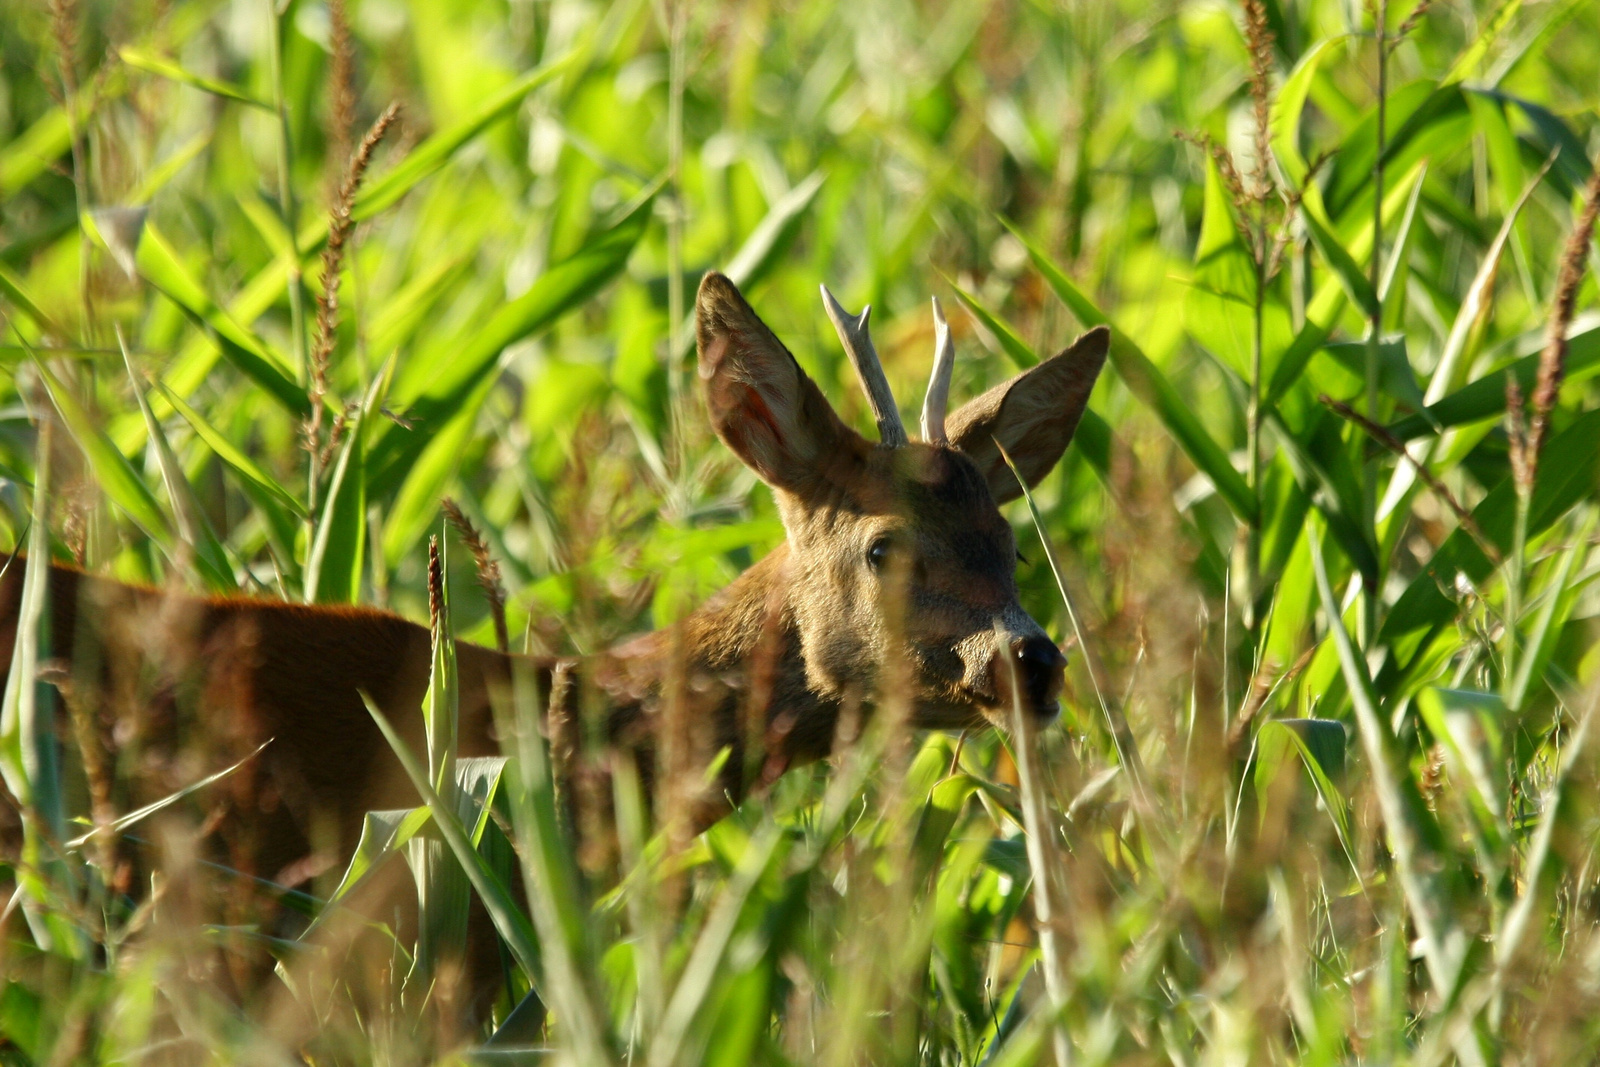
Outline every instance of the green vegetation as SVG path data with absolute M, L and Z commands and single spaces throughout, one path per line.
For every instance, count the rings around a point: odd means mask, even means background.
M 451 657 L 436 656 L 428 751 L 411 759 L 429 806 L 376 816 L 357 866 L 409 848 L 428 897 L 420 938 L 362 966 L 393 977 L 387 1005 L 299 986 L 241 1008 L 206 978 L 199 939 L 257 934 L 194 926 L 183 887 L 225 876 L 179 856 L 147 886 L 120 884 L 103 829 L 199 828 L 211 766 L 158 815 L 115 810 L 84 732 L 41 681 L 49 651 L 19 639 L 0 721 L 0 1060 L 9 1063 L 495 1061 L 530 1043 L 586 1064 L 1195 1062 L 1579 1063 L 1600 1055 L 1600 752 L 1596 752 L 1600 313 L 1591 238 L 1600 119 L 1600 6 L 1580 0 L 1368 9 L 1329 0 L 1161 4 L 974 0 L 700 4 L 630 0 L 55 0 L 0 9 L 0 541 L 130 579 L 321 601 L 376 603 L 428 617 L 427 541 L 452 496 L 503 570 L 512 645 L 584 651 L 672 620 L 782 539 L 770 496 L 710 435 L 693 386 L 691 300 L 701 271 L 726 269 L 854 425 L 871 420 L 815 297 L 824 280 L 852 307 L 870 302 L 889 379 L 909 410 L 934 351 L 928 295 L 945 298 L 960 349 L 953 394 L 963 400 L 1101 321 L 1115 326 L 1111 361 L 1068 458 L 1016 512 L 1025 605 L 1074 651 L 1062 726 L 1033 736 L 902 736 L 870 728 L 827 766 L 796 770 L 692 842 L 650 835 L 635 779 L 616 776 L 617 855 L 566 839 L 542 745 L 524 743 L 513 768 L 453 759 Z M 463 1033 L 433 979 L 470 893 L 487 899 L 509 947 L 500 1022 L 531 983 L 549 1016 Z M 495 627 L 464 550 L 452 550 L 441 626 L 492 645 Z M 302 883 L 295 905 L 332 915 L 339 866 Z M 504 882 L 506 832 L 528 877 Z M 393 102 L 401 108 L 381 141 L 362 138 Z

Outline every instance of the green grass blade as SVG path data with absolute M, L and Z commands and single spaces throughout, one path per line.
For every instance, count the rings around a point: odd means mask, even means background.
M 54 404 L 71 434 L 83 452 L 101 487 L 110 499 L 142 529 L 169 551 L 173 540 L 172 527 L 153 494 L 130 462 L 117 448 L 92 417 L 41 360 L 36 365 Z
M 1259 510 L 1255 496 L 1224 450 L 1211 438 L 1178 390 L 1173 387 L 1137 345 L 1035 245 L 1008 223 L 1049 285 L 1084 326 L 1109 325 L 1112 330 L 1110 358 L 1119 375 L 1134 394 L 1151 407 L 1197 468 L 1207 477 L 1240 521 L 1254 522 Z
M 362 697 L 371 716 L 429 810 L 435 825 L 486 907 L 497 930 L 520 966 L 532 977 L 540 974 L 538 944 L 532 927 L 527 918 L 515 904 L 508 889 L 473 847 L 467 833 L 455 811 L 446 805 L 431 785 L 426 769 L 416 759 L 380 709 L 363 692 Z
M 1440 871 L 1441 836 L 1402 760 L 1386 716 L 1381 713 L 1365 661 L 1358 655 L 1344 626 L 1338 602 L 1330 583 L 1319 537 L 1313 527 L 1307 527 L 1317 584 L 1328 625 L 1328 637 L 1333 641 L 1355 711 L 1358 730 L 1383 818 L 1386 839 L 1396 864 L 1407 903 L 1422 943 L 1424 954 L 1435 989 L 1446 997 L 1453 988 L 1466 949 L 1465 938 L 1450 915 L 1450 901 Z
M 1332 232 L 1321 207 L 1320 198 L 1312 186 L 1302 201 L 1301 217 L 1316 249 L 1332 270 L 1349 297 L 1368 318 L 1377 313 L 1379 306 L 1378 297 L 1362 267 Z
M 157 380 L 153 384 L 158 393 L 187 421 L 196 434 L 239 478 L 259 504 L 263 499 L 303 519 L 307 514 L 305 506 L 286 488 L 265 472 L 247 455 L 230 441 L 199 412 Z
M 194 551 L 197 570 L 208 587 L 219 592 L 235 591 L 238 587 L 229 558 L 193 492 L 186 475 L 150 406 L 119 328 L 118 340 L 137 405 L 146 422 L 150 438 L 171 504 L 179 539 Z
M 1024 499 L 1071 622 L 1079 647 L 1082 651 L 1091 682 L 1116 750 L 1119 762 L 1126 770 L 1143 814 L 1149 819 L 1155 812 L 1154 801 L 1149 791 L 1146 771 L 1131 729 L 1121 706 L 1107 697 L 1101 683 L 1102 671 L 1082 629 L 1078 612 L 1064 580 L 1064 574 L 1040 513 L 1030 491 L 1004 447 L 996 440 L 996 446 L 1021 487 Z
M 705 1010 L 707 1000 L 732 941 L 740 916 L 753 889 L 769 868 L 784 837 L 776 823 L 766 822 L 748 843 L 733 877 L 726 884 L 701 930 L 652 1041 L 647 1060 L 648 1067 L 670 1067 L 681 1062 L 691 1027 Z
M 460 465 L 465 450 L 477 425 L 480 412 L 494 385 L 493 377 L 486 377 L 462 406 L 461 410 L 428 442 L 411 466 L 385 519 L 383 550 L 383 565 L 393 568 L 409 553 L 437 516 L 448 484 Z
M 177 63 L 142 48 L 124 46 L 117 51 L 120 59 L 129 66 L 212 94 L 268 111 L 272 111 L 272 105 L 255 97 L 237 86 L 187 70 Z
M 359 602 L 366 544 L 366 503 L 367 497 L 363 441 L 366 415 L 362 413 L 350 428 L 337 456 L 329 481 L 324 505 L 317 519 L 305 569 L 304 596 L 306 602 L 354 603 Z
M 1345 39 L 1341 35 L 1320 40 L 1303 52 L 1273 98 L 1269 121 L 1272 152 L 1291 184 L 1297 187 L 1303 184 L 1309 167 L 1299 148 L 1300 123 L 1306 101 L 1323 59 L 1334 45 Z
M 512 115 L 529 93 L 565 72 L 572 63 L 573 56 L 569 52 L 526 73 L 495 93 L 472 114 L 454 125 L 427 138 L 393 168 L 364 186 L 354 204 L 352 215 L 358 221 L 370 218 L 395 203 L 420 182 L 440 169 L 462 147 L 496 123 Z M 301 248 L 310 249 L 313 242 L 301 241 Z
M 1418 576 L 1394 604 L 1380 629 L 1378 643 L 1397 651 L 1403 663 L 1427 644 L 1426 637 L 1434 628 L 1448 624 L 1456 616 L 1456 605 L 1439 589 L 1439 576 L 1463 573 L 1474 582 L 1483 582 L 1495 568 L 1464 531 L 1457 529 L 1434 552 L 1427 571 Z M 1541 457 L 1539 477 L 1531 500 L 1528 536 L 1537 536 L 1593 491 L 1596 477 L 1600 474 L 1600 452 L 1593 444 L 1600 436 L 1600 411 L 1592 410 L 1583 413 L 1547 443 Z M 1510 550 L 1515 491 L 1508 475 L 1471 512 L 1480 532 L 1502 552 Z
M 995 338 L 1001 349 L 1019 369 L 1025 370 L 1041 362 L 1038 355 L 996 315 L 984 306 L 980 300 L 947 276 L 943 278 L 961 302 L 984 329 Z
M 156 227 L 147 221 L 138 250 L 138 265 L 142 276 L 176 304 L 197 327 L 208 333 L 226 359 L 297 417 L 309 417 L 310 401 L 304 389 L 295 383 L 286 363 L 262 341 L 216 304 L 183 264 L 175 251 Z
M 227 767 L 206 776 L 160 799 L 119 817 L 104 827 L 100 827 L 66 842 L 68 848 L 79 849 L 101 834 L 119 834 L 231 775 L 255 758 L 271 744 L 271 740 L 264 742 L 248 755 Z
M 1504 413 L 1507 377 L 1514 376 L 1525 396 L 1530 393 L 1537 376 L 1540 355 L 1536 352 L 1488 373 L 1428 406 L 1426 410 L 1398 420 L 1389 428 L 1400 440 L 1411 440 L 1431 433 L 1437 428 L 1448 429 L 1492 419 Z M 1600 320 L 1590 312 L 1574 321 L 1568 333 L 1568 354 L 1564 382 L 1581 381 L 1600 373 Z M 1543 348 L 1543 329 L 1530 337 L 1535 346 Z
M 547 270 L 526 293 L 502 307 L 467 337 L 439 344 L 412 360 L 392 388 L 393 404 L 405 407 L 425 431 L 442 428 L 458 413 L 495 366 L 505 347 L 541 331 L 587 300 L 621 272 L 650 222 L 652 197 L 645 196 L 612 225 L 593 236 L 573 256 Z M 401 480 L 427 444 L 429 434 L 385 426 L 371 444 L 369 477 L 374 494 L 385 493 Z
M 29 291 L 26 283 L 0 262 L 0 292 L 14 308 L 23 312 L 35 325 L 36 329 L 52 334 L 59 338 L 70 338 L 72 334 L 60 326 L 45 312 L 41 309 L 37 301 Z
M 1306 307 L 1304 324 L 1288 349 L 1278 361 L 1263 399 L 1264 406 L 1273 409 L 1301 377 L 1310 361 L 1324 346 L 1345 309 L 1346 297 L 1342 282 L 1334 277 L 1327 277 L 1318 285 Z M 1414 190 L 1426 176 L 1426 163 L 1419 163 L 1386 192 L 1382 210 L 1385 229 L 1389 228 L 1410 201 Z M 1359 266 L 1366 263 L 1372 252 L 1371 226 L 1356 231 L 1356 236 L 1342 245 Z
M 69 151 L 71 146 L 72 122 L 65 107 L 59 105 L 47 111 L 19 136 L 0 149 L 0 198 L 9 199 L 24 189 Z
M 1518 659 L 1516 674 L 1510 679 L 1505 695 L 1507 707 L 1516 714 L 1525 710 L 1533 685 L 1542 678 L 1563 628 L 1570 617 L 1579 595 L 1588 582 L 1574 583 L 1572 577 L 1577 564 L 1587 556 L 1595 521 L 1592 513 L 1588 520 L 1582 523 L 1573 540 L 1561 553 L 1554 575 L 1543 590 L 1544 603 L 1523 643 L 1523 655 Z M 1520 627 L 1521 620 L 1507 619 L 1508 626 Z

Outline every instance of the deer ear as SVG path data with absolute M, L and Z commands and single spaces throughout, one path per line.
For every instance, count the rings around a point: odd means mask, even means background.
M 974 461 L 986 479 L 996 502 L 1004 503 L 1021 495 L 1021 488 L 996 446 L 996 439 L 1010 456 L 1030 488 L 1055 466 L 1073 436 L 1106 357 L 1111 333 L 1104 325 L 1087 332 L 1060 354 L 997 386 L 961 407 L 946 421 L 950 443 Z
M 865 440 L 841 422 L 823 395 L 777 338 L 755 313 L 732 282 L 719 272 L 707 273 L 698 291 L 696 311 L 699 371 L 712 424 L 719 437 L 771 487 L 800 492 L 844 456 L 857 454 L 856 444 Z

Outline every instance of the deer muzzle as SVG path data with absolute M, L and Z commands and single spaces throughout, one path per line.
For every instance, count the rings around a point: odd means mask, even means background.
M 997 690 L 1007 706 L 1019 701 L 1024 710 L 1045 721 L 1053 719 L 1059 712 L 1059 697 L 1062 689 L 1066 659 L 1057 646 L 1041 633 L 1012 637 L 999 643 L 991 667 Z

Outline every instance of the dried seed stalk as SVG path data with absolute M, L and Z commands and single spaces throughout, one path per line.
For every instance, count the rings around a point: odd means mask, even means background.
M 1589 244 L 1600 208 L 1600 164 L 1592 170 L 1576 224 L 1565 245 L 1559 267 L 1555 295 L 1531 400 L 1532 413 L 1525 460 L 1529 468 L 1527 475 L 1531 485 L 1542 447 L 1548 435 L 1550 415 L 1556 405 L 1565 371 L 1568 345 L 1567 332 L 1574 316 L 1577 296 L 1585 271 Z
M 398 117 L 400 105 L 393 103 L 380 115 L 351 157 L 344 177 L 338 187 L 329 211 L 329 234 L 322 256 L 322 294 L 318 297 L 315 335 L 310 355 L 310 392 L 312 412 L 304 427 L 304 446 L 313 458 L 313 484 L 337 444 L 344 420 L 336 422 L 327 442 L 323 443 L 321 433 L 327 389 L 327 377 L 339 319 L 339 295 L 342 265 L 348 240 L 354 227 L 352 212 L 354 200 L 377 147 Z
M 1442 483 L 1426 466 L 1410 455 L 1404 444 L 1386 428 L 1370 420 L 1347 405 L 1324 394 L 1318 400 L 1341 417 L 1355 424 L 1376 441 L 1411 463 L 1418 477 L 1455 515 L 1461 528 L 1472 538 L 1482 552 L 1497 566 L 1501 561 L 1499 549 L 1484 534 L 1471 514 L 1447 486 Z M 1515 389 L 1515 379 L 1508 376 L 1508 392 Z
M 488 602 L 495 628 L 497 648 L 504 653 L 509 652 L 509 638 L 505 610 L 506 597 L 499 564 L 493 557 L 484 537 L 452 498 L 442 500 L 442 507 L 450 524 L 456 529 L 458 535 L 473 557 L 477 578 Z

